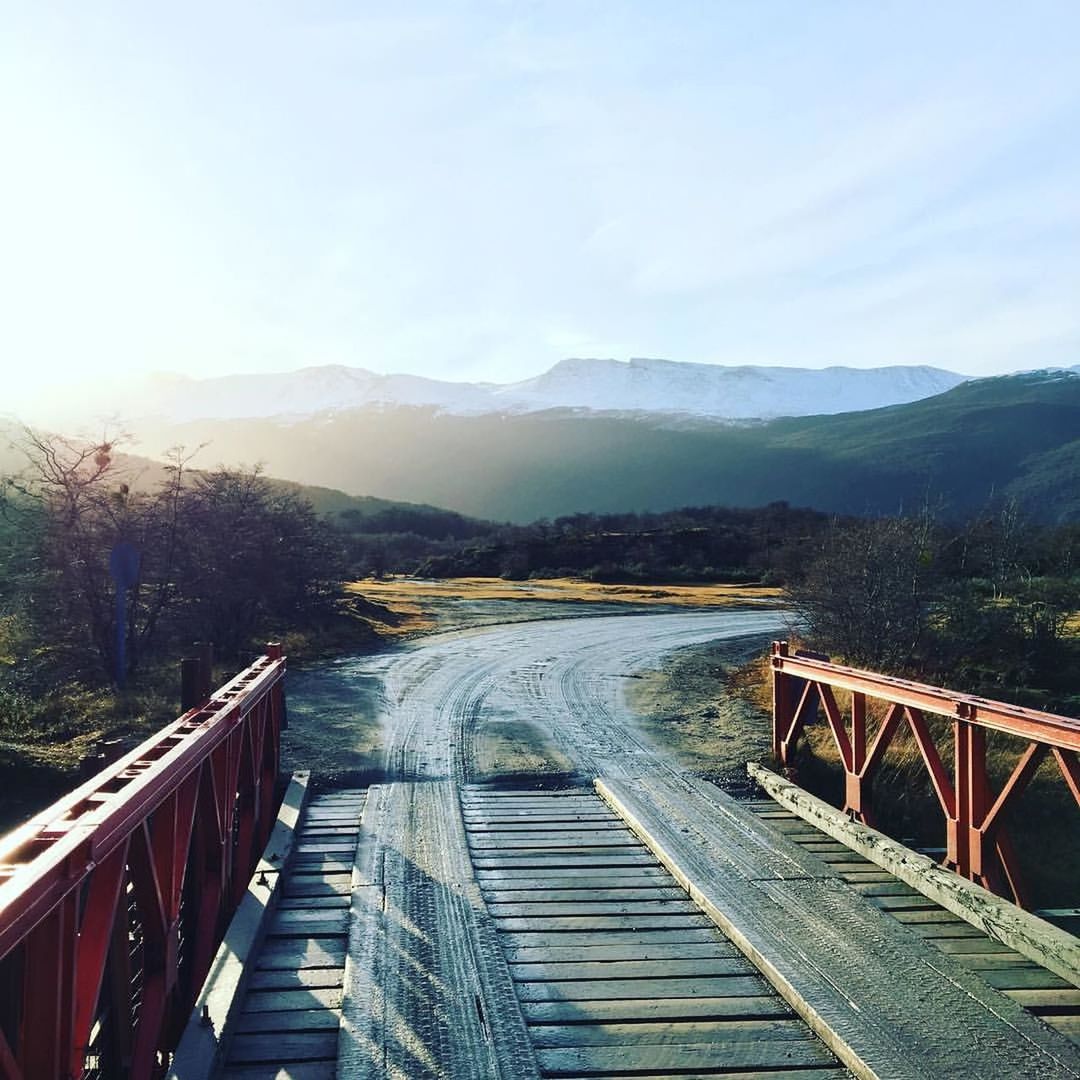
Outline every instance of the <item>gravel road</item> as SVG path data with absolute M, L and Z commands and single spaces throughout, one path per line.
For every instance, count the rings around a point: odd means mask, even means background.
M 626 615 L 526 622 L 427 637 L 394 653 L 352 661 L 335 672 L 338 687 L 354 678 L 379 714 L 385 784 L 374 790 L 366 823 L 376 841 L 369 879 L 359 883 L 376 890 L 381 902 L 364 906 L 355 929 L 354 978 L 339 1064 L 339 1075 L 423 1077 L 526 1077 L 536 1075 L 531 1046 L 471 868 L 457 800 L 457 787 L 468 779 L 475 741 L 492 721 L 528 729 L 581 775 L 625 778 L 677 768 L 635 728 L 623 694 L 628 679 L 674 649 L 711 640 L 776 634 L 784 624 L 777 611 L 729 611 Z

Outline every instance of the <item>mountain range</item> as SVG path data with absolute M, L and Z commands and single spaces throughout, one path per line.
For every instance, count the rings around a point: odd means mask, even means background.
M 196 379 L 179 375 L 148 375 L 124 383 L 82 388 L 59 399 L 42 400 L 23 417 L 33 422 L 63 427 L 98 416 L 119 416 L 126 422 L 181 423 L 206 419 L 303 418 L 324 412 L 366 407 L 428 407 L 450 415 L 523 414 L 556 408 L 625 413 L 658 413 L 741 421 L 863 410 L 923 399 L 963 383 L 965 376 L 927 366 L 901 366 L 861 369 L 842 367 L 812 369 L 687 363 L 656 359 L 567 359 L 537 377 L 507 384 L 452 382 L 401 374 L 382 375 L 360 368 L 337 366 L 312 367 L 291 372 Z
M 1052 522 L 1080 521 L 1080 371 L 1054 370 L 975 380 L 929 368 L 880 369 L 876 371 L 722 368 L 654 362 L 566 361 L 539 378 L 509 387 L 452 384 L 338 368 L 309 369 L 289 375 L 176 381 L 174 397 L 140 398 L 147 411 L 128 413 L 123 424 L 137 438 L 134 450 L 152 458 L 172 446 L 203 447 L 193 464 L 204 467 L 261 463 L 269 476 L 327 489 L 319 499 L 348 506 L 347 496 L 425 504 L 488 520 L 521 522 L 582 512 L 664 510 L 693 505 L 757 506 L 776 501 L 844 513 L 894 513 L 929 504 L 944 514 L 959 516 L 1012 500 L 1031 518 Z M 902 399 L 881 408 L 853 408 L 877 395 Z M 341 386 L 348 385 L 367 403 L 350 407 Z M 413 387 L 417 399 L 440 398 L 402 402 L 401 386 Z M 772 406 L 764 395 L 770 385 L 777 390 Z
M 931 503 L 946 514 L 963 515 L 1006 498 L 1015 499 L 1032 517 L 1053 521 L 1080 520 L 1080 373 L 1038 372 L 968 381 L 921 401 L 843 414 L 792 417 L 739 424 L 653 413 L 585 412 L 571 409 L 463 415 L 421 406 L 340 409 L 298 418 L 203 419 L 177 423 L 156 421 L 140 430 L 143 453 L 157 453 L 169 445 L 206 446 L 197 464 L 262 462 L 269 475 L 360 495 L 434 505 L 490 520 L 526 521 L 586 511 L 662 510 L 691 505 L 754 506 L 776 501 L 846 513 L 891 513 Z

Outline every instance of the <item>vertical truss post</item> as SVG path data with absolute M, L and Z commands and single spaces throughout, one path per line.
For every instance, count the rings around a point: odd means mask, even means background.
M 970 861 L 968 855 L 968 778 L 968 745 L 971 727 L 959 718 L 953 721 L 954 775 L 953 787 L 955 798 L 952 808 L 946 807 L 946 849 L 945 864 L 963 877 L 970 877 Z
M 867 754 L 866 709 L 866 694 L 853 691 L 851 706 L 851 730 L 850 737 L 851 759 L 850 768 L 846 768 L 845 781 L 845 811 L 855 820 L 866 823 L 869 811 L 866 786 L 868 781 L 866 774 Z
M 772 718 L 773 758 L 784 767 L 791 766 L 789 740 L 794 723 L 797 703 L 794 680 L 781 670 L 777 660 L 789 656 L 789 644 L 785 641 L 777 641 L 772 644 L 773 665 L 772 671 L 773 711 Z
M 77 943 L 77 910 L 80 889 L 69 893 L 26 937 L 22 999 L 23 1003 L 17 1058 L 23 1076 L 30 1078 L 52 1078 L 66 1075 L 73 1053 L 75 960 Z
M 990 875 L 983 826 L 989 806 L 986 760 L 986 730 L 959 719 L 956 724 L 966 729 L 965 745 L 964 780 L 962 786 L 957 776 L 957 792 L 959 827 L 967 832 L 965 842 L 967 865 L 965 876 L 978 883 L 986 886 Z

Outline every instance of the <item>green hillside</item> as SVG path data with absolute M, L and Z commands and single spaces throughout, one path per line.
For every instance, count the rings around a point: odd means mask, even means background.
M 1034 518 L 1064 522 L 1080 516 L 1080 376 L 1045 372 L 974 381 L 922 402 L 866 412 L 792 419 L 739 427 L 702 422 L 660 422 L 654 417 L 584 414 L 561 410 L 517 416 L 447 416 L 428 409 L 352 410 L 282 426 L 270 420 L 199 422 L 155 432 L 156 440 L 193 445 L 209 441 L 211 455 L 223 461 L 264 461 L 268 474 L 382 499 L 434 505 L 490 520 L 525 521 L 574 513 L 669 509 L 690 505 L 758 506 L 778 500 L 842 513 L 889 513 L 929 502 L 946 513 L 963 514 L 1004 496 L 1014 496 Z

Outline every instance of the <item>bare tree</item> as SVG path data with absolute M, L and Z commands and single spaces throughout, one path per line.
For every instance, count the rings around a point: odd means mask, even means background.
M 153 490 L 135 491 L 133 471 L 118 462 L 119 438 L 106 438 L 95 444 L 26 430 L 22 444 L 28 466 L 12 485 L 25 498 L 35 501 L 43 515 L 43 533 L 35 617 L 48 633 L 51 648 L 66 648 L 73 657 L 89 644 L 104 672 L 120 681 L 135 669 L 158 631 L 162 616 L 176 596 L 181 502 L 187 459 L 181 450 L 173 451 L 162 482 Z M 124 641 L 117 639 L 117 585 L 110 573 L 110 555 L 122 543 L 136 553 L 136 572 L 123 598 Z M 117 658 L 123 651 L 125 671 L 117 671 Z
M 834 525 L 822 539 L 816 555 L 806 567 L 802 579 L 788 587 L 788 598 L 815 645 L 857 664 L 900 670 L 912 663 L 928 625 L 928 588 L 934 569 L 932 526 L 928 516 L 913 518 L 882 518 Z

